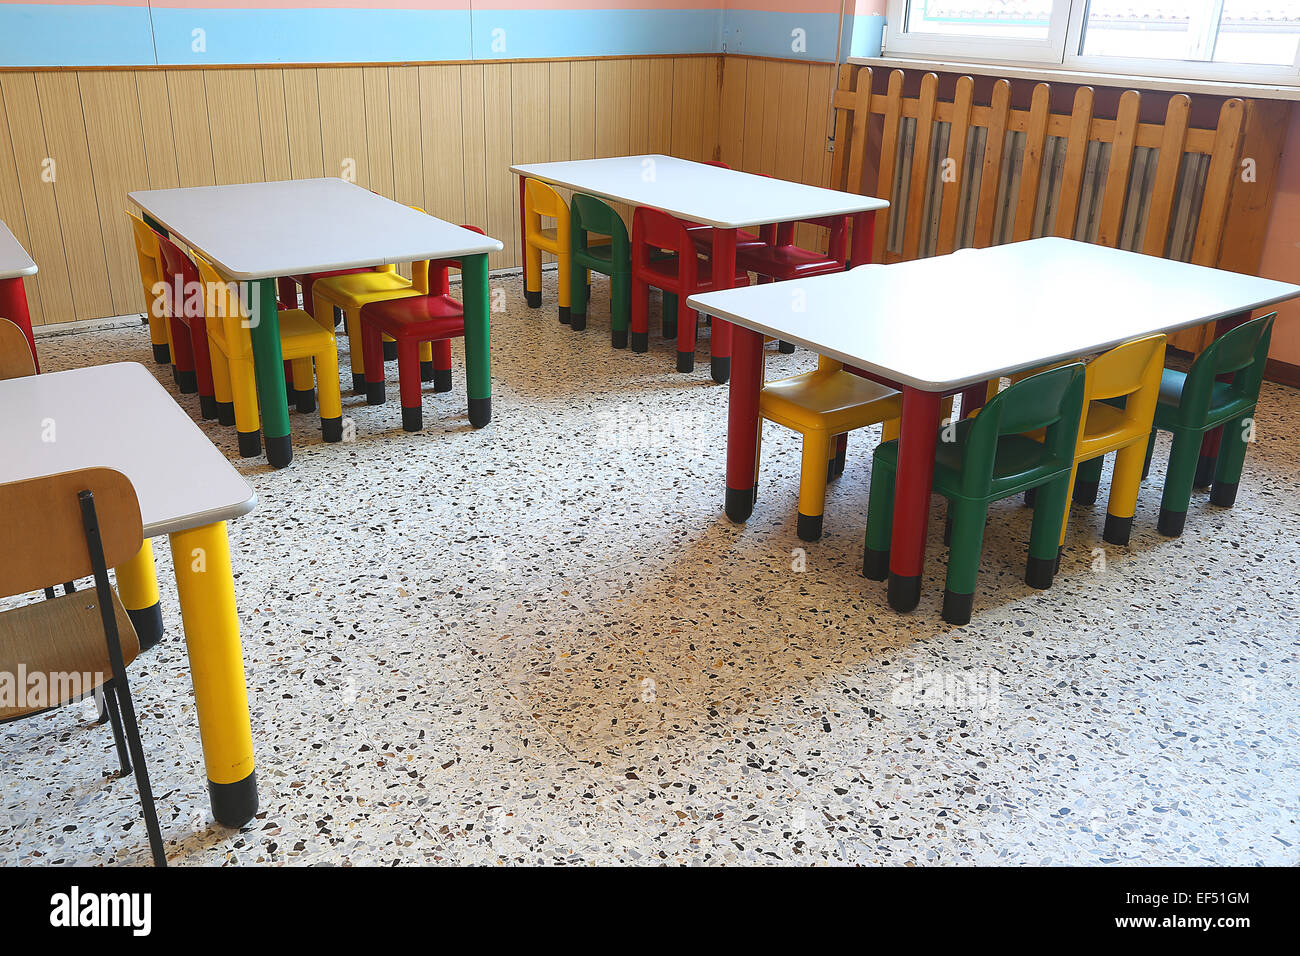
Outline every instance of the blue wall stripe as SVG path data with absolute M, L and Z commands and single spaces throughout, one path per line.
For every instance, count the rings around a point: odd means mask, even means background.
M 472 13 L 474 58 L 489 59 L 718 52 L 722 19 L 721 10 L 617 10 L 546 11 L 542 10 L 479 10 Z
M 839 24 L 839 13 L 778 12 L 743 10 L 726 10 L 721 50 L 727 53 L 822 61 L 834 61 L 836 52 L 837 28 Z M 846 15 L 841 56 L 848 55 L 853 18 Z M 795 50 L 795 30 L 802 30 L 804 50 Z
M 51 66 L 129 66 L 155 63 L 148 7 L 127 6 L 0 4 L 0 65 L 20 67 Z

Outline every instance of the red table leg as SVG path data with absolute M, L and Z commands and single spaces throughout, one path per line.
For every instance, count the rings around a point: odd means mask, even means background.
M 972 411 L 983 407 L 987 399 L 987 392 L 988 386 L 986 382 L 981 382 L 968 386 L 962 390 L 961 395 L 960 414 L 962 418 L 968 417 Z
M 890 559 L 888 598 L 892 607 L 903 612 L 912 610 L 919 602 L 941 398 L 941 394 L 904 386 L 903 394 Z
M 39 366 L 24 285 L 22 277 L 0 280 L 0 317 L 11 321 L 21 329 L 28 341 L 36 368 L 39 373 Z
M 758 430 L 760 426 L 758 411 L 759 396 L 762 384 L 762 335 L 741 326 L 733 326 L 732 340 L 734 365 L 730 379 L 728 425 L 725 511 L 731 521 L 744 523 L 752 512 L 753 502 Z
M 713 269 L 713 290 L 733 288 L 736 271 L 736 229 L 713 229 L 712 265 Z M 720 384 L 726 383 L 730 377 L 733 340 L 733 325 L 714 316 L 711 320 L 711 372 L 713 380 Z M 732 398 L 734 404 L 734 392 Z
M 854 213 L 852 228 L 852 245 L 850 257 L 850 268 L 872 262 L 874 244 L 875 211 Z

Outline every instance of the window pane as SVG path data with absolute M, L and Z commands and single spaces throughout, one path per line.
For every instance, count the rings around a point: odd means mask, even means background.
M 1010 37 L 1045 41 L 1049 35 L 1049 24 L 1053 0 L 909 0 L 906 30 L 915 32 L 974 37 Z
M 1225 0 L 1221 24 L 1213 59 L 1217 62 L 1228 62 L 1284 65 L 1294 63 L 1300 43 L 1300 2 L 1280 0 Z
M 1289 64 L 1294 62 L 1300 38 L 1300 5 L 1291 0 L 1222 0 L 1222 19 L 1216 19 L 1218 4 L 1213 0 L 1090 0 L 1081 53 L 1087 55 L 1268 64 Z

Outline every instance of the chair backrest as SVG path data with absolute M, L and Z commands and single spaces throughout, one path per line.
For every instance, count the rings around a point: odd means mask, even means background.
M 1001 437 L 1043 430 L 1043 460 L 1072 464 L 1083 403 L 1086 371 L 1081 363 L 1073 363 L 1042 372 L 1015 383 L 989 400 L 972 421 L 963 451 L 962 482 L 963 493 L 972 497 L 982 497 L 989 494 L 998 442 Z
M 1208 416 L 1215 379 L 1231 376 L 1229 389 L 1234 398 L 1256 402 L 1261 389 L 1276 312 L 1265 316 L 1246 322 L 1216 338 L 1194 361 L 1184 383 L 1179 409 L 1179 418 L 1182 423 L 1193 426 L 1201 426 Z
M 1165 357 L 1166 338 L 1165 334 L 1154 334 L 1118 346 L 1095 358 L 1086 364 L 1085 397 L 1080 426 L 1086 422 L 1089 403 L 1124 397 L 1123 414 L 1124 427 L 1130 426 L 1143 433 L 1149 432 L 1158 398 Z
M 240 294 L 238 284 L 227 280 L 206 260 L 196 255 L 194 260 L 203 288 L 206 323 L 209 328 L 219 327 L 230 358 L 252 358 L 251 334 L 249 330 L 247 310 Z M 254 284 L 253 289 L 260 288 L 260 284 Z
M 526 211 L 534 215 L 562 220 L 568 217 L 568 207 L 563 198 L 552 186 L 540 180 L 529 178 L 525 182 Z
M 141 516 L 138 501 L 130 481 L 119 472 L 105 468 L 90 468 L 0 484 L 0 598 L 24 593 L 91 575 L 94 571 L 78 495 L 84 491 L 92 492 L 106 566 L 114 568 L 137 556 L 143 541 Z
M 155 290 L 158 282 L 164 281 L 164 266 L 157 232 L 135 214 L 125 212 L 131 222 L 139 272 L 145 303 L 151 314 L 165 318 L 165 296 L 159 297 Z
M 29 376 L 37 373 L 35 362 L 26 335 L 16 324 L 0 316 L 0 380 Z
M 632 258 L 634 270 L 645 267 L 649 264 L 652 254 L 661 250 L 667 250 L 677 254 L 681 279 L 688 284 L 694 284 L 697 277 L 698 263 L 694 244 L 684 222 L 668 214 L 653 208 L 641 206 L 636 208 L 633 215 Z
M 585 194 L 575 193 L 570 204 L 570 224 L 572 248 L 576 251 L 585 251 L 588 247 L 587 232 L 609 236 L 612 256 L 615 263 L 627 261 L 629 239 L 626 227 L 621 217 L 610 205 L 599 199 Z
M 160 235 L 157 239 L 163 262 L 163 280 L 166 287 L 164 297 L 169 315 L 182 319 L 201 318 L 207 313 L 197 269 L 192 260 L 171 240 Z

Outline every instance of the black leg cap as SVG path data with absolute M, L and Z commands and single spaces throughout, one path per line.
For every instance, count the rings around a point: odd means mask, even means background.
M 1198 489 L 1204 489 L 1212 485 L 1217 464 L 1217 456 L 1203 456 L 1199 457 L 1194 477 L 1193 486 Z
M 434 392 L 439 393 L 451 392 L 452 388 L 452 373 L 451 369 L 435 369 L 433 379 L 434 387 Z
M 366 384 L 366 399 L 368 405 L 382 405 L 386 400 L 386 388 L 384 382 L 368 382 Z
M 624 330 L 611 330 L 611 344 L 614 349 L 623 349 L 628 347 L 628 332 L 625 328 Z
M 669 340 L 677 338 L 678 328 L 676 320 L 672 321 L 664 321 L 662 325 L 662 337 Z
M 863 576 L 871 580 L 882 581 L 888 577 L 889 571 L 890 552 L 887 550 L 881 551 L 868 548 L 864 548 L 864 552 L 862 572 Z
M 786 354 L 791 354 L 795 352 L 795 344 L 781 340 L 779 340 L 778 345 L 779 352 Z
M 526 300 L 528 307 L 533 309 L 540 308 L 542 301 L 541 292 L 526 291 L 525 294 Z
M 217 402 L 217 419 L 220 424 L 224 426 L 235 426 L 235 419 L 233 402 Z
M 1050 558 L 1038 558 L 1031 555 L 1027 558 L 1025 577 L 1025 583 L 1034 589 L 1044 590 L 1049 589 L 1053 581 L 1059 553 Z
M 492 413 L 491 408 L 491 397 L 483 398 L 470 398 L 468 402 L 470 423 L 476 428 L 485 427 L 491 420 Z
M 156 645 L 161 641 L 163 634 L 163 621 L 159 602 L 149 607 L 141 609 L 127 609 L 128 616 L 132 623 L 138 637 L 141 651 L 148 650 Z
M 754 492 L 753 488 L 741 489 L 736 489 L 728 487 L 725 494 L 725 511 L 728 518 L 735 523 L 744 523 L 752 513 L 754 500 Z
M 434 381 L 435 371 L 434 366 L 432 361 L 420 361 L 420 379 L 422 383 L 426 383 Z
M 330 418 L 321 418 L 321 425 L 324 442 L 333 443 L 342 441 L 342 416 Z
M 1183 533 L 1186 517 L 1186 512 L 1176 512 L 1162 509 L 1158 520 L 1157 529 L 1160 534 L 1169 537 L 1178 537 Z
M 1094 505 L 1097 499 L 1099 488 L 1099 482 L 1084 482 L 1076 480 L 1073 498 L 1073 502 L 1084 505 Z
M 726 384 L 729 380 L 731 368 L 731 358 L 729 357 L 713 357 L 711 360 L 711 376 L 714 381 L 719 384 Z
M 260 456 L 262 451 L 261 436 L 260 429 L 249 432 L 238 432 L 238 442 L 240 458 L 250 458 Z
M 888 597 L 891 607 L 900 612 L 907 612 L 912 610 L 918 605 L 921 589 L 921 575 L 905 576 L 890 573 L 888 588 Z
M 289 435 L 274 437 L 267 435 L 265 441 L 268 460 L 273 467 L 280 468 L 287 467 L 292 461 L 292 447 Z
M 168 365 L 170 361 L 170 350 L 168 344 L 155 344 L 152 347 L 154 361 L 159 364 Z
M 194 370 L 178 370 L 176 372 L 176 383 L 179 389 L 182 394 L 196 394 L 198 390 L 196 374 Z
M 822 535 L 823 515 L 810 516 L 799 512 L 798 516 L 797 533 L 799 538 L 804 541 L 812 542 L 820 540 Z
M 959 594 L 945 589 L 942 610 L 942 617 L 945 622 L 956 625 L 964 625 L 969 623 L 971 619 L 973 603 L 973 594 Z
M 384 361 L 392 361 L 397 359 L 397 345 L 396 341 L 383 341 L 383 355 Z
M 694 371 L 695 359 L 695 354 L 693 351 L 687 352 L 679 352 L 677 354 L 676 367 L 677 371 L 688 373 Z
M 257 792 L 256 771 L 240 781 L 228 784 L 208 783 L 213 814 L 217 822 L 229 827 L 238 828 L 249 822 L 257 812 L 259 806 Z
M 402 407 L 402 416 L 403 430 L 409 432 L 416 432 L 421 430 L 422 426 L 422 407 L 410 408 Z
M 314 388 L 309 388 L 300 390 L 295 389 L 295 402 L 297 410 L 301 413 L 310 413 L 316 411 L 316 397 Z
M 201 415 L 204 420 L 216 420 L 218 415 L 216 398 L 212 395 L 200 395 L 200 407 Z
M 558 319 L 561 324 L 571 324 L 571 307 L 558 306 Z
M 574 331 L 581 331 L 585 330 L 587 323 L 587 317 L 585 313 L 570 313 L 569 324 Z
M 1122 518 L 1108 513 L 1106 517 L 1103 532 L 1103 540 L 1108 543 L 1123 546 L 1128 545 L 1130 539 L 1133 521 L 1133 517 Z
M 1210 502 L 1218 507 L 1230 508 L 1235 504 L 1238 488 L 1238 483 L 1216 482 L 1212 485 L 1210 496 Z
M 363 373 L 352 373 L 352 394 L 359 395 L 365 394 L 366 390 L 366 381 Z
M 633 352 L 644 353 L 648 351 L 648 333 L 632 331 L 630 335 L 631 348 Z

